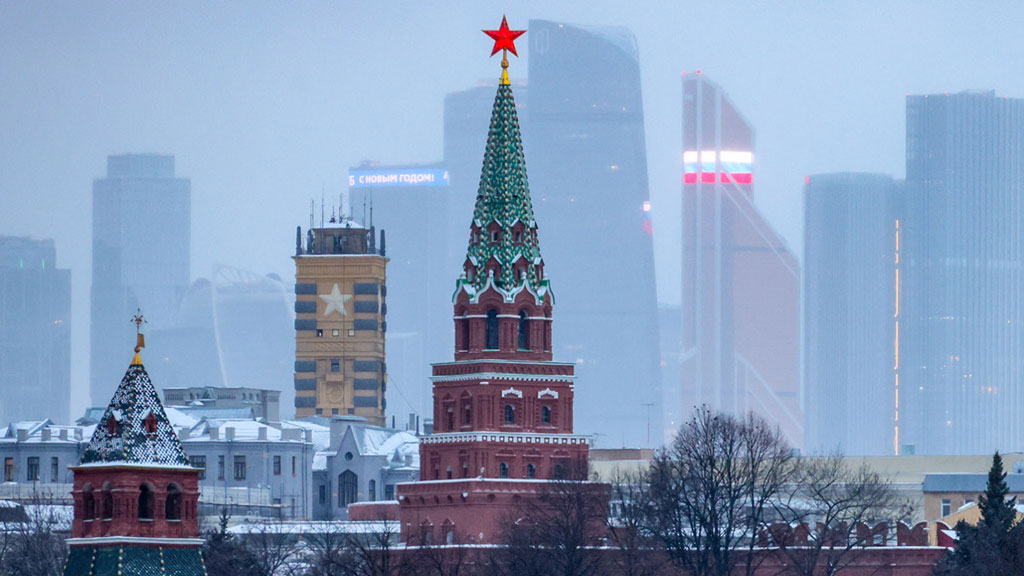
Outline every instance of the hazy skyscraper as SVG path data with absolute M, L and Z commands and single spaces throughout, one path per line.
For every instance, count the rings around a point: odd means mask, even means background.
M 450 218 L 449 170 L 438 164 L 415 166 L 387 166 L 364 164 L 349 170 L 349 189 L 352 216 L 360 220 L 371 218 L 370 224 L 387 232 L 388 317 L 387 348 L 389 398 L 393 413 L 417 412 L 428 418 L 431 408 L 430 363 L 453 355 L 454 330 L 449 301 L 453 292 L 452 276 L 465 258 L 464 245 L 458 250 L 451 249 L 449 242 L 455 224 Z M 458 222 L 463 223 L 466 218 L 464 213 Z
M 923 454 L 985 453 L 1019 449 L 1024 427 L 1019 408 L 1024 404 L 1024 175 L 1024 100 L 998 97 L 992 91 L 906 97 L 907 206 L 901 224 L 900 271 L 901 287 L 898 373 L 900 378 L 899 441 L 902 452 Z
M 0 236 L 0 424 L 20 420 L 51 418 L 59 424 L 69 424 L 70 354 L 70 271 L 57 268 L 56 252 L 53 240 L 36 240 L 28 238 Z
M 537 220 L 557 224 L 549 228 L 554 236 L 544 238 L 546 264 L 559 273 L 558 301 L 559 329 L 553 342 L 555 357 L 575 362 L 582 386 L 576 396 L 576 423 L 581 432 L 607 434 L 606 445 L 647 445 L 649 425 L 652 431 L 660 428 L 660 370 L 659 337 L 639 57 L 635 36 L 625 28 L 580 26 L 540 20 L 529 21 L 529 87 L 524 124 L 525 149 Z M 651 443 L 658 443 L 660 436 L 651 432 Z M 611 397 L 627 399 L 621 402 L 610 402 Z
M 899 384 L 895 370 L 894 337 L 898 310 L 896 306 L 897 218 L 899 184 L 889 175 L 857 173 L 810 175 L 804 188 L 803 342 L 808 434 L 807 449 L 826 452 L 840 447 L 847 455 L 892 455 L 895 450 L 895 397 Z
M 681 362 L 682 401 L 688 406 L 703 404 L 739 415 L 754 410 L 776 423 L 794 446 L 802 447 L 804 426 L 800 394 L 799 302 L 800 274 L 798 262 L 786 244 L 759 213 L 753 201 L 754 131 L 718 85 L 699 74 L 683 76 L 683 95 L 682 313 L 683 347 Z
M 154 330 L 171 325 L 190 283 L 190 181 L 175 177 L 174 156 L 150 154 L 108 156 L 106 177 L 95 180 L 93 186 L 93 260 L 90 333 L 90 386 L 93 405 L 104 406 L 123 377 L 125 361 L 124 352 L 133 342 L 135 329 L 129 320 L 138 307 Z M 160 358 L 160 343 L 154 342 L 150 352 Z

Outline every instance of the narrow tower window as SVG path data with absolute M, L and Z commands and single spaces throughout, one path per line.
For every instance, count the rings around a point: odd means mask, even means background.
M 518 333 L 518 350 L 530 350 L 529 327 L 529 320 L 526 310 L 520 312 L 519 316 Z
M 491 309 L 487 312 L 486 325 L 486 348 L 489 350 L 497 350 L 499 347 L 499 336 L 498 315 L 496 310 Z
M 551 424 L 551 408 L 548 406 L 543 406 L 541 409 L 541 424 Z
M 181 520 L 182 490 L 177 484 L 170 484 L 167 488 L 167 493 L 165 505 L 165 518 L 168 520 Z
M 83 489 L 82 493 L 83 503 L 83 520 L 91 520 L 95 518 L 95 510 L 94 489 L 92 485 L 87 483 Z
M 509 474 L 509 468 L 507 462 L 501 462 L 499 470 L 500 470 L 500 478 L 508 478 Z
M 140 485 L 138 503 L 138 519 L 152 520 L 153 516 L 153 505 L 154 495 L 152 489 L 146 484 Z
M 506 424 L 515 424 L 515 408 L 510 404 L 505 406 L 504 411 L 504 419 Z

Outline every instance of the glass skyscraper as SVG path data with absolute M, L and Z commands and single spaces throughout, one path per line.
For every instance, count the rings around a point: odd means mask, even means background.
M 626 28 L 580 26 L 541 20 L 529 21 L 529 86 L 523 134 L 534 206 L 538 221 L 548 223 L 549 237 L 541 230 L 546 265 L 559 273 L 555 292 L 559 321 L 553 340 L 555 359 L 575 362 L 580 385 L 576 392 L 576 426 L 581 432 L 607 434 L 597 445 L 647 446 L 660 444 L 661 407 L 659 335 L 639 57 L 635 36 Z
M 803 446 L 804 424 L 800 384 L 800 266 L 790 248 L 762 216 L 753 201 L 754 130 L 720 87 L 700 73 L 683 77 L 682 288 L 682 352 L 680 360 L 681 396 L 686 412 L 699 404 L 740 416 L 752 411 L 775 423 L 794 447 Z
M 56 250 L 53 240 L 36 240 L 31 238 L 0 236 L 0 424 L 4 425 L 19 420 L 40 420 L 49 417 L 59 424 L 69 424 L 70 358 L 70 299 L 71 275 L 69 270 L 57 268 Z
M 980 454 L 1000 450 L 1019 450 L 1024 427 L 1020 409 L 1024 404 L 1024 121 L 1024 100 L 1000 97 L 991 91 L 907 96 L 906 144 L 907 200 L 901 224 L 900 271 L 900 328 L 897 334 L 899 387 L 899 445 L 901 454 Z
M 124 375 L 125 351 L 133 345 L 135 328 L 130 321 L 137 308 L 141 310 L 153 331 L 171 326 L 181 301 L 190 286 L 190 180 L 175 176 L 174 156 L 149 154 L 127 154 L 108 157 L 106 177 L 95 180 L 93 185 L 92 276 L 90 334 L 90 385 L 92 405 L 105 406 Z M 159 342 L 152 342 L 149 349 L 154 358 L 160 356 Z
M 848 455 L 894 455 L 897 428 L 896 399 L 899 382 L 895 371 L 894 340 L 898 318 L 896 278 L 900 224 L 897 213 L 901 185 L 888 175 L 863 173 L 816 174 L 807 178 L 804 190 L 803 331 L 807 437 L 805 446 L 809 452 L 827 453 L 838 448 Z

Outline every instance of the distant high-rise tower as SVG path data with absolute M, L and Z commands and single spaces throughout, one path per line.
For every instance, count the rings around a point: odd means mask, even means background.
M 381 248 L 377 250 L 374 231 L 348 219 L 332 218 L 330 222 L 308 230 L 304 247 L 300 231 L 297 230 L 295 302 L 296 355 L 294 380 L 296 417 L 300 418 L 312 415 L 353 415 L 366 417 L 372 425 L 385 425 L 386 366 L 385 362 L 386 268 L 387 259 L 384 255 L 384 231 L 381 232 Z
M 900 452 L 923 454 L 979 454 L 1018 449 L 1024 428 L 1020 412 L 1024 399 L 1024 163 L 1024 99 L 1001 98 L 990 92 L 907 96 L 906 154 L 907 196 L 905 215 L 902 219 L 900 328 L 898 336 L 900 391 Z
M 175 177 L 174 156 L 139 154 L 107 157 L 107 177 L 93 181 L 93 258 L 90 333 L 90 383 L 92 404 L 99 406 L 106 405 L 124 367 L 117 359 L 125 341 L 130 341 L 134 329 L 127 320 L 139 308 L 143 309 L 151 329 L 160 329 L 171 325 L 190 283 L 190 180 Z M 154 357 L 160 358 L 160 343 L 155 343 Z
M 646 431 L 660 428 L 660 365 L 658 321 L 639 58 L 635 37 L 628 29 L 613 27 L 587 27 L 533 19 L 529 24 L 529 98 L 525 116 L 526 145 L 530 151 L 530 176 L 538 220 L 555 223 L 558 240 L 547 243 L 546 262 L 560 274 L 559 310 L 560 328 L 555 354 L 576 363 L 579 377 L 588 384 L 577 397 L 577 424 L 581 432 L 605 434 L 608 445 L 642 446 L 657 439 Z
M 798 448 L 803 445 L 804 427 L 800 394 L 800 271 L 798 262 L 786 244 L 759 213 L 753 201 L 754 131 L 718 85 L 699 73 L 683 77 L 683 97 L 682 320 L 684 349 L 681 357 L 682 401 L 688 406 L 705 404 L 715 409 L 737 414 L 753 411 L 778 424 L 789 441 Z
M 13 421 L 50 418 L 61 424 L 69 424 L 70 355 L 70 270 L 57 268 L 56 252 L 53 240 L 36 240 L 28 238 L 0 236 L 0 423 L 6 424 Z
M 900 384 L 895 369 L 894 337 L 899 316 L 896 268 L 900 265 L 898 205 L 900 185 L 890 176 L 878 174 L 843 173 L 813 175 L 807 179 L 804 191 L 803 332 L 807 435 L 805 444 L 809 451 L 827 452 L 839 448 L 847 455 L 894 455 L 897 430 L 897 396 Z
M 447 168 L 437 164 L 414 166 L 385 166 L 366 163 L 349 170 L 349 195 L 352 207 L 350 213 L 357 218 L 373 218 L 369 223 L 387 230 L 389 245 L 388 263 L 389 299 L 387 344 L 389 386 L 399 393 L 391 396 L 393 412 L 430 413 L 430 380 L 429 359 L 451 356 L 454 331 L 446 302 L 452 295 L 451 271 L 460 265 L 464 256 L 450 248 L 449 217 L 451 191 Z

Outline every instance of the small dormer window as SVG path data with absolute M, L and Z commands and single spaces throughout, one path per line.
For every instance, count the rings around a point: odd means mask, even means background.
M 498 243 L 500 240 L 500 231 L 496 230 L 492 230 L 490 233 L 490 242 L 493 243 Z
M 157 431 L 157 420 L 156 416 L 151 412 L 144 420 L 144 427 L 147 434 L 151 436 L 155 435 Z
M 120 429 L 119 423 L 112 415 L 107 422 L 107 431 L 109 435 L 114 436 L 118 436 Z
M 517 229 L 514 233 L 514 240 L 517 244 L 522 242 L 522 231 L 518 230 Z

